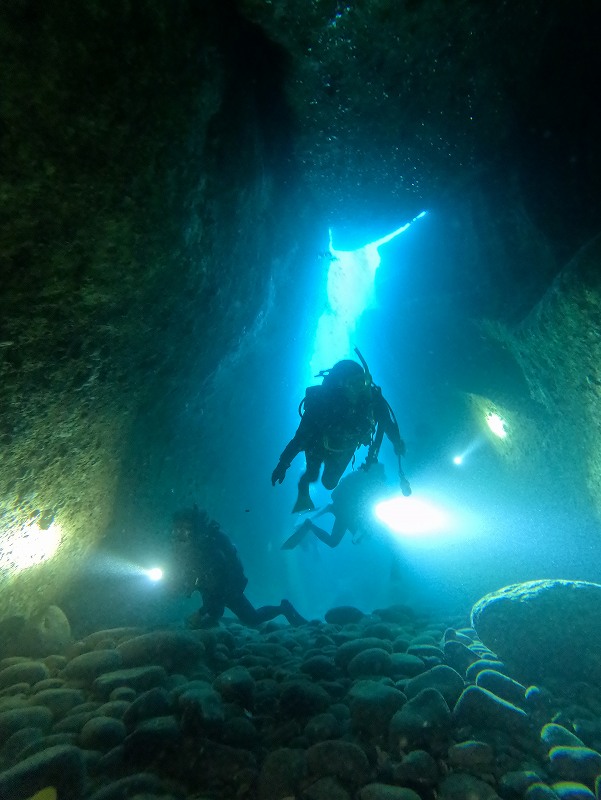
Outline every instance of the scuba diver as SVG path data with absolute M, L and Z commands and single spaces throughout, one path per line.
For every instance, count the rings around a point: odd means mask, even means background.
M 306 469 L 298 484 L 298 495 L 292 513 L 315 510 L 310 494 L 310 484 L 317 481 L 323 464 L 322 483 L 327 490 L 334 489 L 360 446 L 370 446 L 364 468 L 369 469 L 377 460 L 384 434 L 390 439 L 399 462 L 399 474 L 403 495 L 411 495 L 411 488 L 401 468 L 401 457 L 406 452 L 396 419 L 380 388 L 373 383 L 368 367 L 359 350 L 354 348 L 361 364 L 349 359 L 340 361 L 330 369 L 320 372 L 318 376 L 323 378 L 322 384 L 308 387 L 304 398 L 299 405 L 300 423 L 294 436 L 284 449 L 271 476 L 272 485 L 281 484 L 292 461 L 303 450 L 306 457 Z
M 297 612 L 289 601 L 284 599 L 278 606 L 266 606 L 254 608 L 244 593 L 248 580 L 235 547 L 216 521 L 212 520 L 205 511 L 200 511 L 195 504 L 192 509 L 181 510 L 174 515 L 172 528 L 173 568 L 172 588 L 181 590 L 189 596 L 196 589 L 202 596 L 202 607 L 187 619 L 188 627 L 195 628 L 216 626 L 223 615 L 226 607 L 232 611 L 243 624 L 253 627 L 282 615 L 295 627 L 307 621 Z
M 374 517 L 374 506 L 392 493 L 387 483 L 383 464 L 376 462 L 367 469 L 365 465 L 343 477 L 332 493 L 331 502 L 310 519 L 306 519 L 283 544 L 281 549 L 295 549 L 310 531 L 322 542 L 333 549 L 339 545 L 347 531 L 351 532 L 354 545 L 373 530 L 376 524 Z M 330 533 L 317 525 L 313 520 L 328 513 L 335 517 Z

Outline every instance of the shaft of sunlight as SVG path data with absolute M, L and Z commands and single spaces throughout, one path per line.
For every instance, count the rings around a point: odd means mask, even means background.
M 413 219 L 392 232 L 353 251 L 337 250 L 333 244 L 332 231 L 329 232 L 329 251 L 330 255 L 326 288 L 327 299 L 326 306 L 318 321 L 312 358 L 310 362 L 311 377 L 315 376 L 322 370 L 327 369 L 339 360 L 352 357 L 354 346 L 352 339 L 358 320 L 367 308 L 373 305 L 375 276 L 381 260 L 379 248 L 403 233 L 416 221 L 424 217 L 427 213 L 423 211 Z

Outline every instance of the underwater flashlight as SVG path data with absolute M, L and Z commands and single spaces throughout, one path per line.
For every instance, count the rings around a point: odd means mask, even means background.
M 155 567 L 150 569 L 146 570 L 146 574 L 149 579 L 155 582 L 160 581 L 163 577 L 163 570 L 157 567 Z

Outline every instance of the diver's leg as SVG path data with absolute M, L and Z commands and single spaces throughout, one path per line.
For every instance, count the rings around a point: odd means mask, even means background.
M 322 484 L 328 490 L 332 490 L 337 486 L 339 481 L 352 458 L 355 450 L 338 453 L 329 453 L 325 460 L 322 478 Z
M 316 525 L 311 520 L 307 520 L 306 523 L 318 539 L 329 547 L 334 548 L 339 545 L 347 529 L 347 525 L 336 516 L 331 533 L 326 532 L 325 530 Z
M 284 613 L 284 611 L 281 604 L 277 606 L 264 606 L 257 608 L 253 606 L 245 595 L 242 594 L 228 600 L 227 606 L 238 618 L 242 623 L 250 627 L 255 627 Z
M 233 597 L 229 598 L 226 604 L 229 609 L 235 614 L 242 623 L 248 626 L 253 627 L 264 621 L 260 616 L 257 611 L 244 594 L 240 594 Z
M 287 599 L 283 599 L 280 604 L 280 613 L 284 615 L 290 625 L 295 626 L 295 627 L 306 623 L 308 621 L 300 615 L 300 614 Z
M 186 623 L 189 628 L 212 627 L 217 626 L 224 613 L 225 607 L 225 603 L 220 597 L 207 595 L 203 596 L 203 604 L 199 610 L 187 617 Z
M 329 504 L 316 513 L 311 519 L 305 519 L 284 542 L 280 548 L 284 550 L 290 550 L 296 548 L 303 541 L 305 537 L 310 531 L 321 530 L 324 535 L 329 535 L 312 522 L 313 520 L 327 513 L 333 513 L 334 504 Z
M 318 480 L 322 461 L 320 455 L 310 452 L 306 452 L 306 469 L 299 481 L 297 499 L 293 509 L 293 513 L 314 510 L 315 507 L 310 496 L 309 486 Z

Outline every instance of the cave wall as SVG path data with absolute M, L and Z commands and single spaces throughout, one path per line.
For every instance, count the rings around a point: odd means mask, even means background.
M 223 353 L 253 324 L 271 276 L 269 266 L 274 250 L 274 210 L 282 201 L 282 182 L 273 178 L 276 163 L 285 181 L 286 113 L 276 105 L 279 70 L 266 74 L 279 52 L 256 36 L 228 4 L 179 1 L 166 5 L 149 0 L 134 4 L 88 0 L 78 4 L 17 2 L 1 8 L 0 21 L 3 67 L 0 76 L 1 217 L 0 420 L 0 492 L 1 514 L 0 614 L 25 613 L 52 600 L 112 519 L 116 494 L 136 447 L 137 481 L 144 481 L 141 453 L 161 444 L 160 422 L 168 416 L 172 401 L 213 371 Z M 58 556 L 39 566 L 20 571 L 20 548 L 29 535 L 43 537 L 58 529 L 62 537 Z M 267 126 L 264 118 L 275 109 L 280 110 L 278 126 Z M 143 417 L 148 424 L 141 432 L 133 423 Z M 194 371 L 185 368 L 193 353 Z
M 601 519 L 601 330 L 601 239 L 597 237 L 580 249 L 561 272 L 539 302 L 519 325 L 509 327 L 502 325 L 491 326 L 490 333 L 514 357 L 526 379 L 532 402 L 529 409 L 520 408 L 514 399 L 509 401 L 506 418 L 513 419 L 519 450 L 515 455 L 515 467 L 531 479 L 537 474 L 550 476 L 558 500 L 577 510 L 590 503 Z

